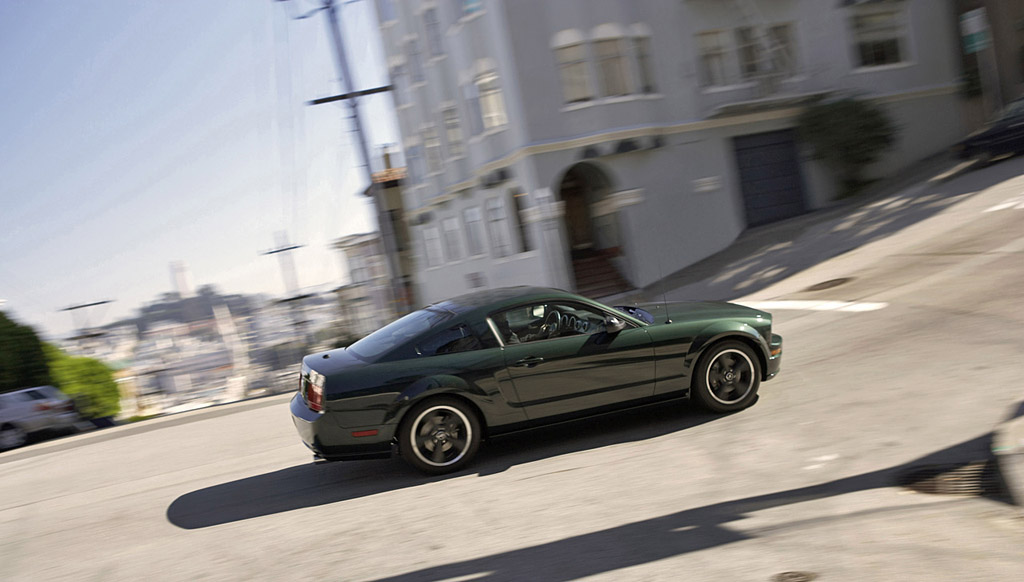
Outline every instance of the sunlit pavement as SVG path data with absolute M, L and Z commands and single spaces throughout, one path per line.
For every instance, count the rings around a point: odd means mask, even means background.
M 1024 398 L 1024 310 L 1024 210 L 1007 202 L 1024 193 L 1024 159 L 1014 159 L 949 180 L 923 186 L 786 230 L 753 245 L 749 263 L 723 261 L 720 281 L 705 288 L 726 289 L 743 302 L 775 301 L 776 330 L 786 339 L 782 374 L 762 387 L 760 402 L 743 413 L 718 418 L 679 405 L 654 408 L 549 429 L 487 445 L 473 471 L 443 478 L 422 478 L 398 460 L 314 465 L 293 431 L 284 400 L 156 424 L 148 429 L 101 431 L 0 455 L 0 580 L 194 580 L 768 580 L 783 572 L 811 572 L 821 580 L 1016 580 L 1024 569 L 1024 524 L 1016 508 L 999 499 L 918 494 L 895 485 L 901 476 L 920 466 L 978 460 L 990 456 L 991 432 Z M 824 261 L 826 244 L 853 245 Z M 685 296 L 685 288 L 672 288 L 664 296 Z

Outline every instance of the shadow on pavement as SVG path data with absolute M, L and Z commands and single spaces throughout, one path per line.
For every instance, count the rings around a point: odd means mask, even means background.
M 690 509 L 659 517 L 517 550 L 420 570 L 383 579 L 394 582 L 452 579 L 481 580 L 538 580 L 555 581 L 572 580 L 630 567 L 743 540 L 753 536 L 729 529 L 726 525 L 756 511 L 871 489 L 892 486 L 900 475 L 918 465 L 975 459 L 986 452 L 991 435 L 984 435 L 975 439 L 898 466 L 815 485 Z M 796 525 L 825 521 L 835 517 L 823 516 Z M 879 508 L 866 512 L 871 513 L 890 510 Z
M 837 208 L 826 209 L 783 222 L 748 230 L 726 249 L 673 274 L 639 291 L 633 299 L 639 301 L 668 300 L 730 300 L 756 292 L 834 257 L 888 236 L 933 216 L 969 196 L 1019 175 L 1023 161 L 1018 158 L 994 165 L 980 172 L 971 172 L 944 183 L 935 183 L 923 188 L 905 188 L 896 193 L 863 197 Z M 930 174 L 921 177 L 924 182 L 931 178 Z
M 415 472 L 399 459 L 387 461 L 360 461 L 301 465 L 209 487 L 184 494 L 172 502 L 165 513 L 169 522 L 184 529 L 197 529 L 299 509 L 336 503 L 389 491 L 412 487 L 476 473 L 481 477 L 502 472 L 512 466 L 561 455 L 616 444 L 645 440 L 691 428 L 726 416 L 707 413 L 690 408 L 685 401 L 676 400 L 664 403 L 539 429 L 493 440 L 483 448 L 471 470 L 438 477 L 425 477 Z

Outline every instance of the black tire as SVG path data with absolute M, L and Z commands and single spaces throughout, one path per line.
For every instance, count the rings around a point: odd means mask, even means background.
M 978 152 L 973 156 L 976 161 L 976 167 L 980 169 L 981 168 L 985 168 L 991 165 L 994 158 L 995 157 L 991 151 L 984 150 Z
M 734 412 L 749 407 L 756 399 L 762 373 L 759 359 L 750 347 L 743 342 L 731 340 L 717 343 L 709 347 L 699 359 L 691 385 L 693 398 L 706 409 L 721 413 Z
M 458 471 L 470 463 L 479 449 L 482 430 L 475 411 L 459 399 L 448 397 L 436 397 L 427 400 L 417 405 L 407 413 L 399 430 L 399 449 L 403 458 L 416 469 L 427 474 L 436 475 Z
M 0 451 L 17 448 L 23 445 L 27 442 L 28 435 L 24 430 L 17 426 L 12 424 L 7 424 L 0 427 Z

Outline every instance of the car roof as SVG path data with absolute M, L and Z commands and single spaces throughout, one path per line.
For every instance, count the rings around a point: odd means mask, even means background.
M 563 298 L 570 299 L 579 299 L 579 296 L 559 289 L 531 286 L 514 286 L 476 291 L 432 304 L 429 308 L 444 309 L 462 315 L 484 308 L 490 311 L 537 299 Z

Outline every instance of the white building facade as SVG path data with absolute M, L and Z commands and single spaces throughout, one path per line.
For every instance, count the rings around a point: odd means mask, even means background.
M 746 228 L 788 218 L 828 204 L 835 196 L 834 180 L 796 139 L 795 119 L 809 99 L 833 91 L 855 93 L 883 105 L 900 130 L 895 148 L 869 170 L 874 177 L 889 175 L 919 159 L 943 150 L 962 135 L 959 109 L 955 12 L 943 3 L 922 0 L 376 0 L 409 171 L 403 195 L 416 258 L 415 278 L 420 302 L 435 301 L 479 287 L 532 284 L 579 290 L 595 296 L 614 292 L 586 278 L 611 279 L 610 266 L 629 286 L 641 288 L 725 248 Z

